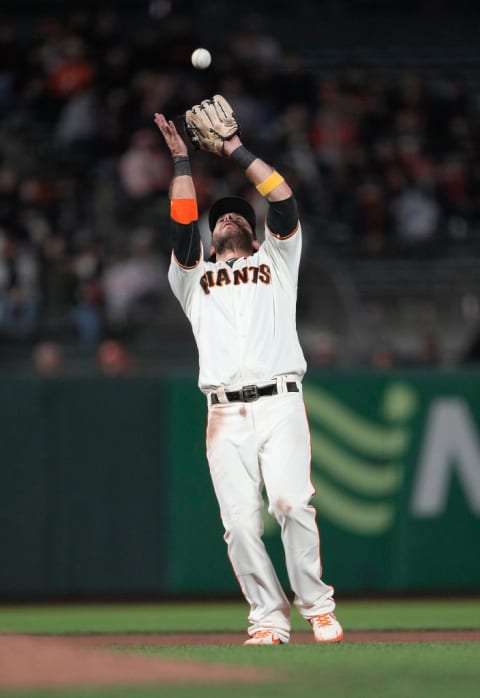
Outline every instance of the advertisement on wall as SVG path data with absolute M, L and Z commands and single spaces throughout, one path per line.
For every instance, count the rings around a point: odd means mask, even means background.
M 480 375 L 473 373 L 406 372 L 397 374 L 368 372 L 339 373 L 309 375 L 304 384 L 304 395 L 311 432 L 313 503 L 318 513 L 325 580 L 344 592 L 405 592 L 474 590 L 480 588 L 480 559 L 478 543 L 480 536 Z M 176 476 L 171 479 L 177 498 L 190 497 L 190 507 L 199 506 L 195 537 L 196 542 L 185 561 L 178 559 L 172 568 L 174 583 L 182 585 L 195 568 L 197 582 L 202 576 L 199 558 L 204 556 L 224 571 L 224 589 L 235 589 L 235 582 L 227 561 L 217 509 L 209 480 L 204 448 L 204 430 L 204 424 L 193 444 L 174 438 L 175 457 L 186 461 L 193 478 L 195 493 L 191 492 L 184 471 L 180 488 L 175 488 Z M 265 542 L 285 582 L 284 564 L 278 525 L 268 514 L 265 506 Z M 190 433 L 203 407 L 202 398 L 186 414 L 185 405 L 189 401 L 180 384 L 174 390 L 182 406 L 182 416 L 176 414 L 183 424 L 183 435 L 188 422 Z M 174 523 L 175 539 L 186 538 L 185 525 L 178 516 Z M 204 585 L 219 584 L 218 578 L 208 581 L 206 574 Z

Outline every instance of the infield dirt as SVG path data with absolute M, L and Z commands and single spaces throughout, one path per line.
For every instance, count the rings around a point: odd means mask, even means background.
M 116 652 L 111 649 L 117 646 L 131 647 L 146 646 L 201 645 L 241 645 L 246 637 L 243 633 L 171 633 L 165 634 L 97 634 L 64 636 L 0 634 L 0 689 L 64 687 L 84 686 L 182 683 L 243 682 L 271 680 L 272 676 L 266 671 L 243 667 L 231 667 L 163 659 Z M 480 642 L 480 630 L 380 631 L 369 632 L 351 631 L 345 633 L 344 642 L 402 642 L 469 641 Z M 292 633 L 291 643 L 314 643 L 313 636 L 311 632 Z

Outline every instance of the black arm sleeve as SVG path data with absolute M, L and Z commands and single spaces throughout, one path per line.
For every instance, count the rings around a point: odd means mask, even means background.
M 193 221 L 187 224 L 180 223 L 171 219 L 172 237 L 172 245 L 175 256 L 180 265 L 187 267 L 194 267 L 200 259 L 201 249 L 198 221 Z
M 295 198 L 292 196 L 289 198 L 281 201 L 269 202 L 269 206 L 267 216 L 267 226 L 272 233 L 281 237 L 286 237 L 295 231 L 298 224 L 298 210 Z

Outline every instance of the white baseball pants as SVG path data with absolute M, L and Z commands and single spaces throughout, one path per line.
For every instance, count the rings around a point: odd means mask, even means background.
M 262 491 L 264 486 L 269 504 L 268 511 L 279 523 L 290 585 L 294 593 L 294 605 L 305 619 L 334 610 L 333 588 L 322 581 L 319 539 L 315 509 L 308 504 L 314 492 L 310 477 L 310 433 L 301 393 L 284 393 L 265 397 L 249 403 L 235 402 L 210 406 L 207 427 L 207 454 L 212 481 L 219 505 L 230 560 L 242 591 L 250 607 L 248 632 L 250 636 L 258 630 L 271 629 L 286 643 L 290 634 L 290 604 L 281 586 L 263 542 Z

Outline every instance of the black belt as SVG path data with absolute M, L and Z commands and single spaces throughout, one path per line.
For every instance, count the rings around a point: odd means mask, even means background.
M 255 401 L 261 397 L 266 396 L 270 396 L 278 394 L 277 383 L 273 383 L 263 386 L 249 385 L 243 387 L 237 391 L 224 392 L 228 402 L 250 402 Z M 297 383 L 293 382 L 287 382 L 286 385 L 287 392 L 300 392 Z M 211 404 L 220 404 L 220 400 L 215 393 L 211 393 Z

